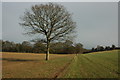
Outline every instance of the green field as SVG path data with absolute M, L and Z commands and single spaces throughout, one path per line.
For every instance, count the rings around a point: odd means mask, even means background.
M 111 51 L 97 52 L 86 54 L 82 54 L 75 57 L 74 60 L 66 71 L 64 71 L 68 74 L 62 75 L 64 78 L 117 78 L 118 76 L 118 52 L 116 49 L 115 51 Z
M 21 53 L 3 53 L 2 68 L 2 77 L 5 78 L 117 78 L 118 76 L 118 50 L 114 50 L 112 51 L 97 52 L 86 54 L 77 54 L 79 55 L 73 54 L 52 54 L 50 55 L 50 59 L 49 61 L 45 61 L 45 54 L 37 54 L 27 53 L 29 54 Z

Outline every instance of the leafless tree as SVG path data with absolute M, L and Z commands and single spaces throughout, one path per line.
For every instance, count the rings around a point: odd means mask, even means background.
M 75 21 L 74 23 L 71 17 L 71 14 L 69 13 L 68 12 L 62 5 L 54 3 L 47 3 L 49 4 L 45 4 L 35 5 L 30 8 L 32 9 L 28 11 L 28 10 L 25 11 L 24 16 L 21 16 L 22 22 L 19 24 L 25 27 L 26 30 L 27 28 L 27 34 L 40 34 L 46 36 L 41 40 L 45 40 L 43 41 L 46 42 L 47 49 L 46 56 L 46 60 L 49 60 L 49 55 L 50 43 L 53 41 L 59 40 L 64 38 L 65 37 L 69 34 L 73 32 L 75 27 Z

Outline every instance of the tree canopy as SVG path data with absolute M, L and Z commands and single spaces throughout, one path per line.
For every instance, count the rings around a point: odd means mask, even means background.
M 50 59 L 49 58 L 49 53 L 50 43 L 57 40 L 61 40 L 65 39 L 65 37 L 69 34 L 73 32 L 76 26 L 75 25 L 75 21 L 74 23 L 71 17 L 71 15 L 62 5 L 53 3 L 47 3 L 49 4 L 45 4 L 35 5 L 31 7 L 31 10 L 26 10 L 23 17 L 21 17 L 22 21 L 20 24 L 20 25 L 24 26 L 27 31 L 26 34 L 39 34 L 44 35 L 44 39 L 43 37 L 42 41 L 43 39 L 46 44 L 47 50 L 46 56 L 46 60 Z

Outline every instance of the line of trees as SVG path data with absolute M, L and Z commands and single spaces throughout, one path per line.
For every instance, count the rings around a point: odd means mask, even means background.
M 111 50 L 120 49 L 120 47 L 116 47 L 115 45 L 109 46 L 104 46 L 106 47 L 100 46 L 99 45 L 95 48 L 93 48 L 89 51 L 83 53 L 88 53 L 101 51 L 106 51 Z
M 106 47 L 100 46 L 99 45 L 95 48 L 91 48 L 93 49 L 91 51 L 95 52 L 94 51 L 96 52 L 97 51 L 101 51 L 112 50 L 117 49 L 119 48 L 114 45 L 110 46 L 104 46 Z
M 47 46 L 41 41 L 37 41 L 32 44 L 32 43 L 28 41 L 24 41 L 21 43 L 16 43 L 8 41 L 4 41 L 2 40 L 0 41 L 2 45 L 2 51 L 5 52 L 15 52 L 30 53 L 46 53 L 47 50 L 46 49 Z M 50 48 L 51 46 L 50 53 L 61 54 L 67 54 L 82 53 L 88 51 L 82 47 L 84 46 L 80 43 L 73 44 L 73 42 L 69 40 L 64 41 L 66 42 L 57 42 L 51 43 Z

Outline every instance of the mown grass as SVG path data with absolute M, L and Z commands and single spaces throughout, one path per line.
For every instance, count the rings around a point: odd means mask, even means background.
M 80 54 L 75 57 L 74 60 L 68 68 L 69 69 L 67 69 L 62 73 L 67 73 L 58 77 L 71 78 L 118 78 L 118 50 L 114 50 L 112 51 L 97 52 L 93 53 L 85 54 Z
M 2 77 L 5 78 L 55 78 L 61 71 L 64 67 L 69 62 L 73 59 L 74 55 L 64 55 L 52 54 L 50 55 L 50 59 L 49 61 L 45 61 L 45 54 L 23 54 L 19 53 L 21 54 L 17 53 L 19 54 L 15 53 L 17 54 L 13 53 L 3 53 L 3 57 L 1 58 L 3 58 L 2 71 Z
M 29 54 L 21 53 L 3 53 L 2 59 L 2 77 L 5 78 L 117 78 L 118 76 L 118 50 L 112 50 L 114 51 L 109 51 L 97 52 L 86 54 L 76 54 L 78 55 L 70 54 L 69 55 L 63 54 L 60 55 L 56 54 L 52 54 L 50 55 L 50 59 L 49 61 L 45 61 L 45 54 L 37 54 L 27 53 Z

